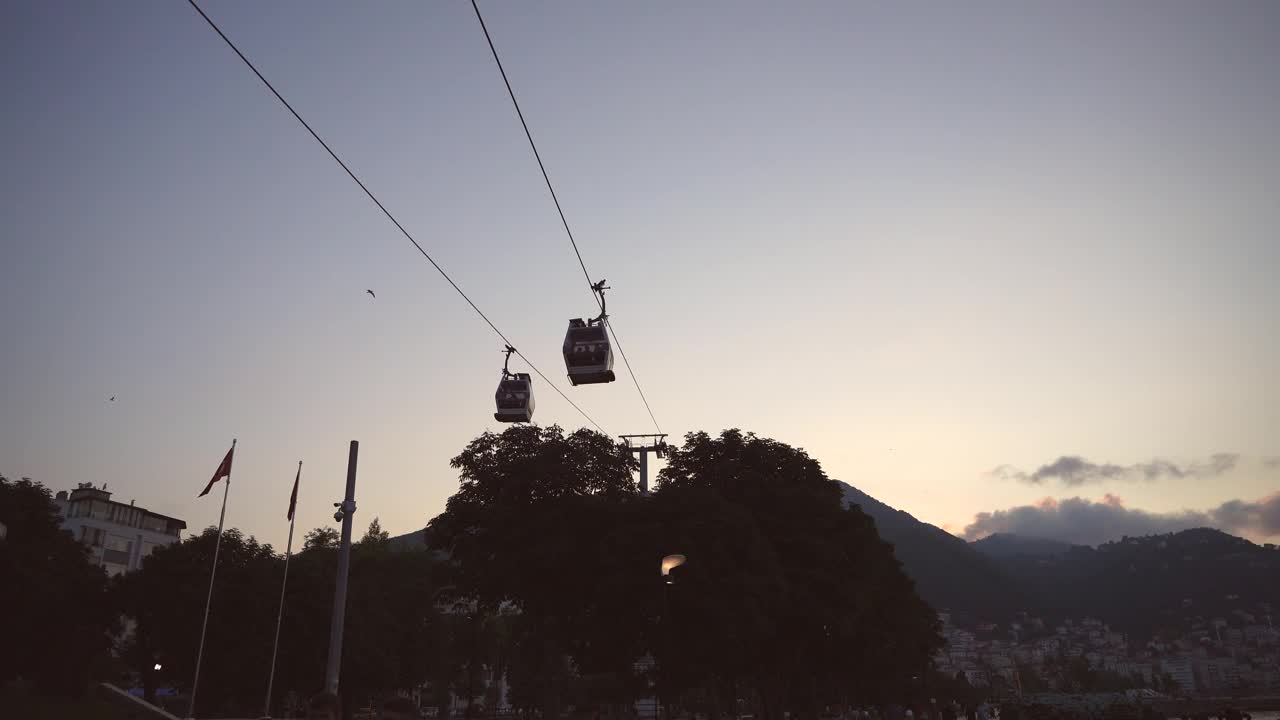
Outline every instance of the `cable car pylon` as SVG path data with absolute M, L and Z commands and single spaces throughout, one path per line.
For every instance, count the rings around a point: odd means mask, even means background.
M 667 434 L 663 433 L 656 434 L 636 434 L 619 436 L 624 442 L 628 451 L 638 455 L 640 468 L 640 490 L 642 495 L 649 495 L 648 458 L 648 454 L 652 452 L 659 459 L 665 458 L 670 448 L 665 441 Z

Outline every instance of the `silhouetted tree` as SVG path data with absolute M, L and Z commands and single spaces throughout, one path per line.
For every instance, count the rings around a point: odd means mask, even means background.
M 0 654 L 0 687 L 19 676 L 32 683 L 37 690 L 51 694 L 78 695 L 86 688 L 95 665 L 104 661 L 110 651 L 112 634 L 116 627 L 115 615 L 108 601 L 106 577 L 102 570 L 89 562 L 85 547 L 60 527 L 61 518 L 48 490 L 26 477 L 14 482 L 0 476 L 0 520 L 7 528 L 7 538 L 0 541 L 0 615 L 3 620 L 3 643 L 8 650 Z
M 269 547 L 233 528 L 225 531 L 218 554 L 217 579 L 213 589 L 198 696 L 197 714 L 231 714 L 246 708 L 261 708 L 264 674 L 269 663 L 282 564 Z M 155 549 L 144 561 L 141 569 L 118 577 L 116 583 L 122 611 L 134 624 L 135 648 L 128 657 L 145 680 L 150 676 L 148 664 L 159 660 L 163 666 L 155 681 L 187 691 L 191 688 L 217 533 L 212 527 L 179 543 Z
M 307 532 L 304 537 L 303 548 L 304 551 L 316 549 L 337 548 L 341 540 L 340 532 L 336 529 L 328 526 L 324 526 Z
M 513 701 L 527 708 L 535 701 L 547 717 L 556 717 L 566 689 L 567 657 L 580 672 L 627 672 L 643 650 L 642 639 L 653 596 L 651 579 L 647 595 L 634 592 L 644 569 L 657 575 L 650 544 L 614 539 L 631 531 L 640 496 L 632 475 L 635 461 L 606 436 L 586 430 L 566 434 L 558 427 L 515 426 L 500 434 L 487 433 L 474 440 L 451 464 L 460 471 L 461 488 L 448 502 L 447 511 L 431 521 L 425 535 L 430 548 L 449 554 L 450 579 L 459 594 L 476 604 L 472 612 L 491 618 L 503 606 L 520 612 L 514 625 L 511 655 Z
M 673 702 L 684 693 L 707 705 L 704 711 L 715 715 L 722 700 L 726 710 L 733 708 L 737 697 L 731 688 L 735 682 L 750 682 L 779 641 L 775 619 L 783 610 L 785 579 L 780 562 L 752 515 L 745 508 L 728 502 L 719 492 L 704 486 L 666 486 L 648 500 L 644 520 L 625 541 L 644 545 L 645 556 L 638 586 L 630 590 L 645 599 L 651 622 L 646 645 L 658 657 L 658 690 L 666 701 Z M 673 584 L 663 584 L 658 565 L 663 555 L 679 552 L 690 558 L 690 563 L 675 570 Z
M 342 686 L 344 700 L 356 704 L 379 700 L 396 690 L 414 688 L 429 677 L 433 640 L 442 617 L 428 600 L 437 590 L 436 564 L 429 553 L 422 551 L 398 552 L 391 550 L 385 532 L 380 531 L 375 518 L 366 536 L 352 551 L 343 653 Z M 333 593 L 331 581 L 324 589 Z
M 369 526 L 365 534 L 357 544 L 370 549 L 383 549 L 389 546 L 389 533 L 382 528 L 378 517 L 374 517 Z
M 634 460 L 606 436 L 583 429 L 567 436 L 560 428 L 514 427 L 500 434 L 485 433 L 452 462 L 461 471 L 462 487 L 426 531 L 428 546 L 447 554 L 450 582 L 484 614 L 509 605 L 517 610 L 511 667 L 511 701 L 555 718 L 568 692 L 596 703 L 626 699 L 602 694 L 636 692 L 631 666 L 647 650 L 659 656 L 659 689 L 670 703 L 683 694 L 717 709 L 722 698 L 732 703 L 740 686 L 755 688 L 766 717 L 779 717 L 785 709 L 813 717 L 821 700 L 843 701 L 851 691 L 869 699 L 905 690 L 912 676 L 921 677 L 939 640 L 934 612 L 922 602 L 870 519 L 858 509 L 843 509 L 840 490 L 802 450 L 731 430 L 714 439 L 702 433 L 686 436 L 687 446 L 673 454 L 654 494 L 640 497 L 632 477 Z M 692 558 L 665 587 L 657 570 L 661 556 L 680 551 Z
M 876 701 L 893 692 L 900 697 L 911 690 L 911 677 L 922 677 L 933 651 L 941 644 L 935 613 L 919 598 L 888 544 L 879 538 L 873 521 L 856 507 L 844 509 L 838 484 L 826 477 L 819 464 L 802 451 L 776 441 L 730 429 L 714 439 L 705 433 L 687 434 L 684 446 L 673 452 L 660 476 L 656 495 L 699 488 L 712 491 L 750 517 L 769 552 L 755 551 L 747 563 L 777 564 L 756 580 L 780 586 L 781 597 L 762 604 L 773 632 L 751 638 L 763 644 L 753 662 L 755 683 L 765 717 L 780 717 L 786 705 L 799 717 L 816 717 L 820 701 L 842 702 L 849 695 Z M 672 649 L 679 657 L 705 626 L 681 627 L 682 644 Z M 685 574 L 692 574 L 698 563 L 691 561 Z M 715 637 L 700 640 L 714 645 Z
M 344 635 L 342 685 L 344 698 L 353 703 L 383 697 L 394 690 L 414 687 L 429 676 L 431 663 L 442 662 L 434 653 L 439 614 L 427 599 L 435 592 L 435 563 L 426 551 L 393 552 L 386 543 L 361 543 L 353 550 Z M 283 571 L 283 559 L 233 528 L 224 534 L 198 694 L 198 713 L 241 716 L 261 712 Z M 125 658 L 141 674 L 157 659 L 164 665 L 157 681 L 185 690 L 190 687 L 216 531 L 212 529 L 152 553 L 139 571 L 121 577 L 118 584 L 124 612 L 135 621 L 138 647 Z M 306 698 L 323 687 L 338 552 L 324 541 L 296 555 L 291 563 L 276 671 L 275 704 L 291 690 Z

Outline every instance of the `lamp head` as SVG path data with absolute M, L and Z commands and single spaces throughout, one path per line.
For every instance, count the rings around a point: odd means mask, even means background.
M 661 574 L 667 583 L 671 583 L 673 580 L 670 574 L 673 569 L 686 563 L 687 559 L 685 555 L 681 554 L 671 554 L 663 558 L 661 564 Z

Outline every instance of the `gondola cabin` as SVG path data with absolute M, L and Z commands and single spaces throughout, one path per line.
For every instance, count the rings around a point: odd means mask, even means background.
M 607 331 L 603 322 L 572 319 L 569 324 L 563 347 L 563 351 L 567 372 L 572 385 L 607 383 L 615 380 L 613 369 L 613 357 Z
M 496 393 L 496 411 L 494 415 L 495 419 L 501 422 L 530 422 L 532 417 L 535 406 L 530 375 L 526 373 L 512 373 L 507 375 L 501 380 Z

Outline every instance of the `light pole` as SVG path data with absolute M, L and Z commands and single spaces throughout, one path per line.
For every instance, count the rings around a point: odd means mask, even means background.
M 671 554 L 664 557 L 660 564 L 660 570 L 663 581 L 663 607 L 662 612 L 663 646 L 664 654 L 669 655 L 671 650 L 670 633 L 671 627 L 669 619 L 670 607 L 668 596 L 669 592 L 668 588 L 674 583 L 674 577 L 671 573 L 674 569 L 686 563 L 688 558 L 682 554 Z M 658 715 L 661 719 L 663 706 L 662 695 L 667 689 L 667 683 L 665 679 L 666 664 L 661 661 L 658 666 L 659 671 L 658 692 Z
M 336 695 L 338 693 L 344 628 L 347 590 L 350 561 L 353 515 L 356 510 L 355 496 L 356 473 L 358 454 L 358 441 L 350 440 L 345 496 L 343 502 L 334 504 L 340 509 L 334 514 L 334 520 L 342 523 L 342 532 L 339 550 L 337 574 L 335 585 L 334 603 L 331 618 L 330 638 L 325 680 L 325 691 Z

